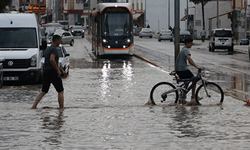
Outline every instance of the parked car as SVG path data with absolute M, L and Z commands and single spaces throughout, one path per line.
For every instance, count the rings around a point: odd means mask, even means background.
M 135 36 L 139 36 L 139 32 L 143 29 L 140 27 L 136 27 L 138 28 L 134 28 L 134 34 Z
M 54 32 L 47 32 L 46 34 L 46 38 L 47 44 L 51 44 L 52 42 L 52 37 L 53 39 Z
M 172 31 L 168 30 L 164 30 L 160 31 L 158 39 L 159 42 L 161 42 L 161 40 L 170 40 L 172 43 L 173 39 L 173 36 Z
M 249 45 L 249 39 L 241 39 L 240 41 L 240 45 Z
M 59 55 L 58 66 L 64 70 L 68 75 L 69 73 L 69 67 L 70 63 L 69 58 L 70 54 L 68 53 L 67 52 L 65 48 L 60 44 L 58 48 L 57 46 L 58 53 Z M 43 65 L 45 60 L 44 55 L 44 53 L 43 56 L 41 60 L 41 62 Z M 50 44 L 47 45 L 50 46 Z
M 76 26 L 71 26 L 70 29 L 71 34 L 74 36 L 79 36 L 77 35 L 82 36 L 83 39 L 84 37 L 84 27 L 82 26 L 78 26 L 74 25 Z
M 210 37 L 209 46 L 209 51 L 215 52 L 213 51 L 216 49 L 228 49 L 228 54 L 233 54 L 234 48 L 233 37 L 232 30 L 230 29 L 226 29 L 223 28 L 219 29 L 214 29 L 212 32 L 212 37 Z
M 153 37 L 153 33 L 151 29 L 149 28 L 141 28 L 143 29 L 139 32 L 139 36 L 140 38 L 144 37 L 148 37 L 152 38 Z
M 62 37 L 62 44 L 69 44 L 71 46 L 75 45 L 74 44 L 74 38 L 72 34 L 68 31 L 62 30 L 56 30 L 54 34 L 55 35 L 56 34 Z
M 0 58 L 0 89 L 3 85 L 3 66 L 4 58 Z
M 186 38 L 190 38 L 188 37 L 192 38 L 192 36 L 190 32 L 188 31 L 182 31 L 184 32 L 180 32 L 180 43 L 184 43 Z

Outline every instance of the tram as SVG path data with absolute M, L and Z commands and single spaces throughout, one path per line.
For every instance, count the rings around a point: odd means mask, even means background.
M 98 56 L 99 55 L 112 55 L 127 54 L 131 54 L 131 50 L 134 44 L 133 31 L 132 4 L 130 3 L 99 3 L 96 8 L 93 9 L 92 16 L 92 49 L 94 53 Z

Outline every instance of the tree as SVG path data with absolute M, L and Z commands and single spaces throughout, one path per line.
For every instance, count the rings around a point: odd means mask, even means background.
M 0 12 L 3 12 L 7 5 L 8 5 L 13 1 L 11 0 L 0 0 Z
M 204 12 L 204 7 L 209 1 L 213 1 L 211 0 L 189 0 L 192 2 L 197 5 L 200 4 L 202 5 L 202 16 L 203 26 L 205 29 L 205 25 Z

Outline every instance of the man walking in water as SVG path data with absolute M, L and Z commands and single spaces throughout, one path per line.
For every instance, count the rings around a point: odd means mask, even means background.
M 45 62 L 44 63 L 43 81 L 42 90 L 37 96 L 31 109 L 36 109 L 38 104 L 43 97 L 49 90 L 51 82 L 52 83 L 58 93 L 58 97 L 59 109 L 63 109 L 64 107 L 64 90 L 61 78 L 61 71 L 66 79 L 67 75 L 64 71 L 64 70 L 57 66 L 58 62 L 59 59 L 57 47 L 61 44 L 61 37 L 58 35 L 54 35 L 52 40 L 52 44 L 49 48 L 44 51 Z
M 200 35 L 203 43 L 205 41 L 206 33 L 206 31 L 204 27 L 203 27 L 200 33 Z
M 177 58 L 175 69 L 175 70 L 177 74 L 181 79 L 185 79 L 192 78 L 194 77 L 193 73 L 187 68 L 187 61 L 196 68 L 199 69 L 201 69 L 202 68 L 198 67 L 192 59 L 191 57 L 190 48 L 191 48 L 193 44 L 193 40 L 192 38 L 188 38 L 186 39 L 185 40 L 185 45 L 180 52 Z M 181 96 L 182 104 L 186 104 L 187 103 L 185 99 L 186 99 L 186 95 L 183 93 Z M 194 99 L 196 86 L 195 85 L 192 89 L 192 93 L 191 100 Z

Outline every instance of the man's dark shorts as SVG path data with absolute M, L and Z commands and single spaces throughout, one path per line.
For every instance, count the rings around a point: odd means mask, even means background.
M 51 82 L 52 83 L 58 93 L 62 92 L 64 90 L 61 78 L 57 76 L 59 75 L 57 73 L 55 70 L 45 70 L 43 73 L 43 79 L 42 92 L 43 92 L 47 93 L 49 90 Z
M 176 72 L 180 79 L 184 79 L 193 78 L 194 77 L 193 73 L 189 70 L 185 70 L 187 71 L 176 71 Z

